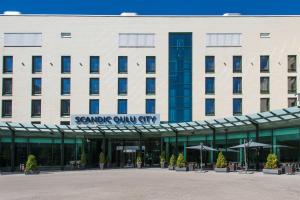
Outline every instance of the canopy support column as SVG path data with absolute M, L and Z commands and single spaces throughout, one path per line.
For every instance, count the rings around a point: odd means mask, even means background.
M 65 158 L 64 155 L 64 148 L 65 150 L 64 142 L 65 136 L 63 131 L 59 130 L 61 135 L 61 150 L 60 154 L 61 152 L 61 158 L 60 163 L 61 167 L 60 165 L 62 172 L 64 169 Z
M 213 139 L 212 142 L 212 148 L 217 149 L 215 148 L 216 146 L 216 128 L 215 128 L 212 126 L 208 124 L 210 123 L 206 122 L 208 127 L 212 130 Z M 212 153 L 212 156 L 211 159 L 213 163 L 216 157 L 216 153 L 214 150 Z
M 255 126 L 255 141 L 258 142 L 259 142 L 259 124 L 256 122 L 252 120 L 248 120 Z M 260 153 L 260 149 L 258 146 L 256 149 L 256 169 L 258 172 L 259 168 L 259 163 Z
M 14 172 L 15 170 L 15 130 L 13 130 L 10 126 L 9 128 L 11 132 L 11 146 L 10 144 L 11 152 L 11 157 L 10 155 L 11 159 L 11 172 Z
M 174 128 L 172 128 L 172 129 L 175 134 L 175 146 L 174 153 L 177 158 L 178 154 L 178 131 Z

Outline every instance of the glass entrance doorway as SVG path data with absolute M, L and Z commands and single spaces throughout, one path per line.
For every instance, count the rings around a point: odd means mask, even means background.
M 119 162 L 121 167 L 129 168 L 133 168 L 136 167 L 136 159 L 138 154 L 139 148 L 139 146 L 117 146 L 116 149 L 118 153 L 119 157 Z M 142 146 L 142 149 L 141 156 L 143 160 L 144 156 L 145 146 Z

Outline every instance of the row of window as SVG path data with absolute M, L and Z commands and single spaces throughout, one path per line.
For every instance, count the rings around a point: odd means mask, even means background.
M 39 99 L 35 99 L 31 101 L 31 116 L 34 117 L 41 117 L 41 100 Z M 2 117 L 12 117 L 12 100 L 2 100 Z M 70 115 L 70 100 L 68 99 L 62 99 L 61 102 L 60 109 L 60 113 L 61 117 L 69 117 Z M 90 99 L 89 102 L 89 114 L 99 114 L 100 107 L 99 103 L 100 105 L 99 99 Z M 156 103 L 155 99 L 146 99 L 145 104 L 145 110 L 146 114 L 153 114 L 155 113 L 155 109 Z M 118 99 L 118 114 L 127 114 L 127 99 Z
M 71 56 L 61 56 L 61 73 L 71 73 Z M 3 73 L 12 73 L 13 71 L 13 56 L 3 56 Z M 32 73 L 41 73 L 42 71 L 42 56 L 32 56 Z M 154 56 L 146 56 L 146 73 L 155 73 L 156 69 L 156 57 Z M 119 56 L 118 59 L 118 73 L 128 73 L 128 60 L 127 56 Z M 100 57 L 98 56 L 90 56 L 90 73 L 99 73 L 100 67 Z

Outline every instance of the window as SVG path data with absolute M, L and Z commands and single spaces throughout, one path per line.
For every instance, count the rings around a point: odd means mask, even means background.
M 32 95 L 40 95 L 42 91 L 41 92 L 42 88 L 42 79 L 40 78 L 32 78 Z
M 13 57 L 11 56 L 4 56 L 3 59 L 3 73 L 12 73 L 13 71 Z
M 270 99 L 268 98 L 261 98 L 260 101 L 260 108 L 261 112 L 265 112 L 270 110 Z
M 31 121 L 31 124 L 41 124 L 41 122 L 39 121 Z
M 214 94 L 215 92 L 215 78 L 213 77 L 206 77 L 205 80 L 205 94 Z
M 61 73 L 70 73 L 71 71 L 71 57 L 69 56 L 62 56 L 61 59 Z
M 265 55 L 266 56 L 260 56 L 260 71 L 263 72 L 269 72 L 269 56 Z
M 206 43 L 208 47 L 240 47 L 241 45 L 241 41 L 240 36 L 241 38 L 241 33 L 207 33 Z
M 127 114 L 127 99 L 118 99 L 118 114 Z
M 146 99 L 146 114 L 154 114 L 155 112 L 155 99 Z
M 89 102 L 89 114 L 99 114 L 99 100 L 97 99 L 90 99 Z
M 215 99 L 205 99 L 205 114 L 206 116 L 210 116 L 215 115 Z
M 4 46 L 7 47 L 41 47 L 42 45 L 42 33 L 4 33 Z
M 70 32 L 61 32 L 61 38 L 71 38 L 72 36 Z
M 297 59 L 296 55 L 288 55 L 288 72 L 296 72 L 297 64 Z
M 118 73 L 126 73 L 128 72 L 127 65 L 127 56 L 119 56 L 118 59 Z
M 214 73 L 215 69 L 215 57 L 213 56 L 206 56 L 205 59 L 205 72 L 208 73 Z
M 32 73 L 38 73 L 42 72 L 42 56 L 33 56 L 32 59 Z
M 121 95 L 127 95 L 127 78 L 119 78 L 118 81 L 118 94 Z
M 233 77 L 233 94 L 241 94 L 242 92 L 242 77 Z
M 233 56 L 233 72 L 236 73 L 242 72 L 242 56 Z
M 270 33 L 260 33 L 260 38 L 270 38 Z
M 90 86 L 89 91 L 90 95 L 98 95 L 99 93 L 99 78 L 90 78 Z
M 70 88 L 71 90 L 70 85 L 71 84 L 70 81 L 71 81 L 70 78 L 61 78 L 61 95 L 70 95 Z
M 288 77 L 288 93 L 291 94 L 295 94 L 297 91 L 297 77 Z
M 260 93 L 263 94 L 268 94 L 270 93 L 269 88 L 269 84 L 270 86 L 269 81 L 269 77 L 260 77 Z
M 64 99 L 62 100 L 61 101 L 61 116 L 64 117 L 70 116 L 70 100 L 68 99 Z
M 155 34 L 153 33 L 119 33 L 119 46 L 120 48 L 124 48 L 128 47 L 135 48 L 139 47 L 140 48 L 151 48 L 155 47 Z
M 100 62 L 99 61 L 99 56 L 90 56 L 90 73 L 99 73 Z
M 12 115 L 12 100 L 2 100 L 2 117 L 11 117 Z
M 146 73 L 155 73 L 156 71 L 156 57 L 154 56 L 146 56 Z
M 155 94 L 155 78 L 146 78 L 146 94 L 148 95 L 153 94 L 151 95 Z
M 60 121 L 60 125 L 70 125 L 70 121 Z
M 41 115 L 41 100 L 32 100 L 31 107 L 31 116 L 34 117 L 40 117 Z
M 234 98 L 233 101 L 233 115 L 241 115 L 242 113 L 242 99 L 240 98 Z
M 2 93 L 2 95 L 6 95 L 8 96 L 12 95 L 12 78 L 3 78 Z
M 292 107 L 297 106 L 297 98 L 288 98 L 288 107 Z

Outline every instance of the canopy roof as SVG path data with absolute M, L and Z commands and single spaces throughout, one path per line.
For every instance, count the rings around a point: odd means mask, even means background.
M 255 126 L 259 126 L 260 129 L 277 128 L 289 126 L 295 126 L 300 124 L 300 107 L 291 107 L 289 108 L 253 114 L 250 115 L 236 116 L 225 118 L 210 120 L 175 123 L 162 123 L 158 125 L 130 125 L 126 126 L 122 125 L 96 126 L 74 125 L 64 125 L 42 124 L 36 124 L 0 122 L 0 134 L 10 133 L 13 129 L 17 134 L 21 134 L 25 136 L 32 136 L 36 135 L 40 136 L 59 135 L 63 132 L 67 136 L 104 136 L 102 135 L 111 136 L 136 136 L 141 133 L 144 136 L 158 136 L 162 137 L 167 136 L 172 136 L 176 131 L 179 135 L 200 134 L 210 134 L 214 128 L 218 133 L 227 131 L 231 132 L 251 130 L 255 130 Z

